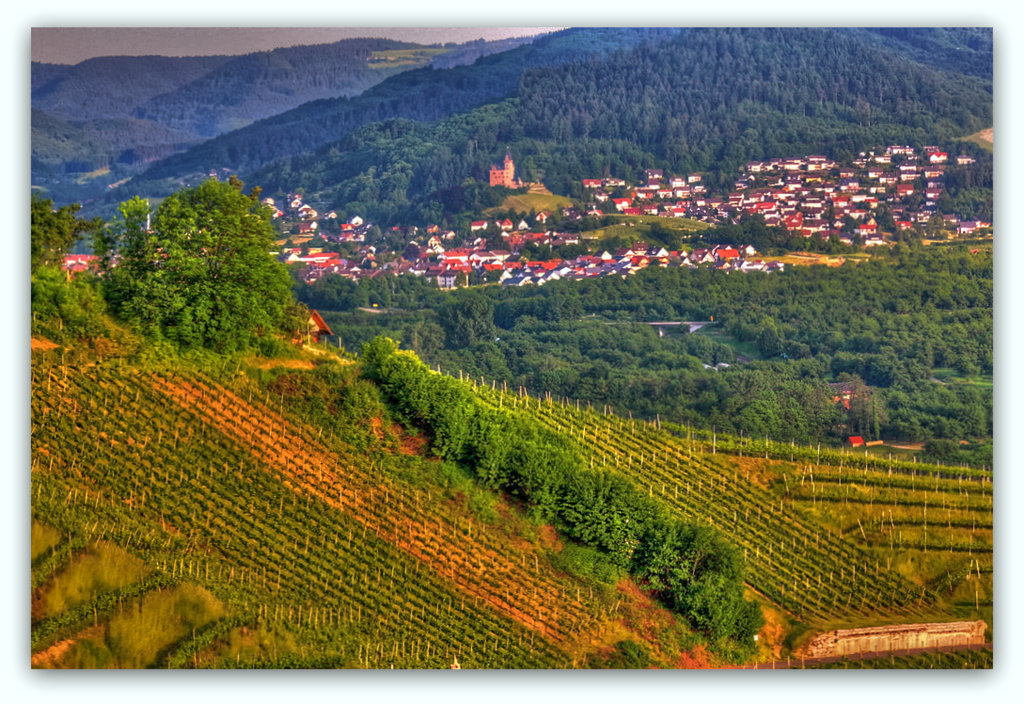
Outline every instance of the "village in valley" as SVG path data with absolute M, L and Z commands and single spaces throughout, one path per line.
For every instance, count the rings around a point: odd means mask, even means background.
M 674 250 L 637 240 L 628 248 L 604 250 L 601 240 L 578 230 L 583 217 L 619 216 L 624 224 L 635 224 L 630 218 L 687 219 L 712 226 L 738 223 L 745 218 L 758 217 L 769 227 L 782 227 L 794 235 L 867 248 L 892 244 L 900 234 L 943 233 L 946 237 L 991 235 L 991 223 L 961 219 L 938 210 L 947 168 L 963 167 L 975 162 L 971 156 L 951 156 L 935 147 L 924 147 L 919 154 L 913 147 L 895 145 L 861 153 L 847 165 L 816 155 L 748 162 L 727 194 L 710 195 L 701 174 L 667 175 L 660 169 L 645 169 L 645 178 L 634 185 L 614 176 L 581 179 L 586 202 L 562 208 L 557 218 L 547 210 L 511 218 L 474 220 L 465 233 L 432 225 L 389 228 L 385 238 L 371 236 L 381 231 L 358 215 L 340 223 L 336 211 L 320 212 L 295 193 L 284 202 L 265 197 L 283 237 L 277 256 L 288 265 L 302 266 L 301 279 L 308 284 L 330 273 L 353 280 L 390 274 L 424 277 L 444 289 L 489 282 L 507 286 L 541 285 L 553 280 L 632 275 L 648 267 L 709 267 L 734 272 L 780 272 L 787 264 L 779 259 L 767 259 L 751 245 L 720 245 Z M 490 167 L 489 186 L 519 189 L 540 184 L 525 184 L 516 174 L 514 158 L 507 152 L 502 164 Z M 532 259 L 522 254 L 530 247 L 552 252 L 575 246 L 576 256 Z M 92 267 L 91 255 L 68 255 L 64 268 L 78 272 Z M 576 222 L 578 226 L 557 230 L 550 226 L 556 220 L 563 225 Z M 401 252 L 379 241 L 404 242 Z M 332 245 L 345 245 L 349 255 L 333 250 Z

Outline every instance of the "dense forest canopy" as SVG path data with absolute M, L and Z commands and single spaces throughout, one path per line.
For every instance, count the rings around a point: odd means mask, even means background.
M 268 209 L 258 202 L 258 191 L 243 195 L 241 181 L 221 182 L 211 180 L 194 189 L 188 189 L 167 197 L 153 213 L 148 202 L 138 197 L 122 204 L 120 216 L 95 235 L 95 248 L 101 260 L 102 292 L 116 315 L 149 337 L 167 340 L 184 348 L 202 347 L 225 351 L 244 349 L 274 335 L 286 324 L 286 312 L 291 301 L 288 276 L 284 266 L 268 256 L 275 239 Z

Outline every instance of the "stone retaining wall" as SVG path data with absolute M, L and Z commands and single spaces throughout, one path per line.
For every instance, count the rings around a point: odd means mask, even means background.
M 881 653 L 897 650 L 980 644 L 985 642 L 986 622 L 978 620 L 943 623 L 904 624 L 885 626 L 834 630 L 818 635 L 797 651 L 797 656 L 810 658 L 840 656 L 861 653 Z

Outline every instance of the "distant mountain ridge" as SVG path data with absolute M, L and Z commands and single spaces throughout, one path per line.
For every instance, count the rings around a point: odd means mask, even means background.
M 142 56 L 138 57 L 116 56 L 93 58 L 74 65 L 44 64 L 33 62 L 31 66 L 31 102 L 33 108 L 63 119 L 81 121 L 103 118 L 123 118 L 129 116 L 139 105 L 188 83 L 217 68 L 233 58 L 228 56 L 186 57 Z
M 674 35 L 680 30 L 626 28 L 604 29 L 585 28 L 565 30 L 540 37 L 528 44 L 503 52 L 482 57 L 470 65 L 441 70 L 423 68 L 405 72 L 380 83 L 356 98 L 315 101 L 202 144 L 186 153 L 172 157 L 154 166 L 140 177 L 141 182 L 207 172 L 225 167 L 239 171 L 252 171 L 275 159 L 292 155 L 338 139 L 361 125 L 391 118 L 405 118 L 421 121 L 430 121 L 513 95 L 523 72 L 530 67 L 563 65 L 591 56 L 637 45 L 654 37 Z
M 327 44 L 290 47 L 236 56 L 207 56 L 203 57 L 121 56 L 99 57 L 73 65 L 33 63 L 31 69 L 33 124 L 33 184 L 59 192 L 96 196 L 110 182 L 130 176 L 149 163 L 196 145 L 204 140 L 314 100 L 356 95 L 392 75 L 424 65 L 450 52 L 449 63 L 471 61 L 484 54 L 514 46 L 516 42 L 487 42 L 436 48 L 388 39 L 358 38 Z M 79 187 L 80 173 L 101 172 L 104 176 Z M 399 60 L 387 61 L 381 52 L 394 52 Z M 110 130 L 110 120 L 118 121 L 121 128 Z

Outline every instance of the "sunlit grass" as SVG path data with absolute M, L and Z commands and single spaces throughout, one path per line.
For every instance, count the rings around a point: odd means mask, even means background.
M 161 652 L 208 623 L 223 616 L 225 612 L 225 606 L 204 588 L 186 582 L 172 590 L 163 590 L 147 594 L 143 599 L 124 606 L 121 612 L 113 616 L 109 623 L 106 641 L 115 667 L 126 668 L 142 668 L 155 664 Z
M 295 634 L 279 628 L 269 627 L 262 622 L 256 627 L 242 627 L 233 629 L 228 635 L 226 642 L 222 642 L 219 648 L 208 652 L 206 658 L 200 657 L 201 663 L 213 663 L 228 667 L 244 667 L 252 663 L 263 662 L 275 663 L 282 657 L 301 654 L 303 650 L 296 639 Z
M 110 172 L 110 167 L 103 167 L 93 171 L 81 174 L 76 178 L 76 182 L 80 185 L 83 185 L 95 179 L 108 175 Z
M 44 588 L 42 616 L 47 617 L 57 615 L 79 604 L 90 601 L 99 595 L 124 587 L 145 577 L 150 571 L 143 561 L 114 546 L 100 542 L 74 560 L 63 570 L 52 578 Z
M 399 49 L 372 51 L 368 66 L 372 68 L 389 68 L 399 66 L 415 66 L 425 64 L 438 55 L 446 53 L 450 50 L 439 46 L 438 48 Z
M 500 207 L 485 210 L 483 214 L 488 215 L 504 210 L 512 210 L 516 212 L 523 213 L 561 210 L 572 205 L 572 201 L 566 197 L 550 194 L 538 193 L 513 194 L 507 197 Z M 542 225 L 536 226 L 543 229 Z M 532 226 L 536 223 L 528 223 Z
M 963 138 L 961 140 L 973 143 L 985 150 L 991 153 L 994 149 L 993 128 L 990 127 Z
M 33 563 L 41 555 L 45 553 L 60 542 L 62 538 L 60 532 L 55 529 L 32 520 L 31 529 L 31 559 Z

